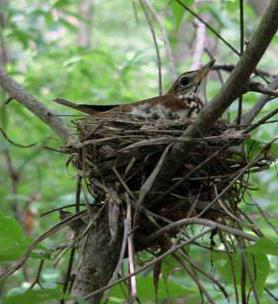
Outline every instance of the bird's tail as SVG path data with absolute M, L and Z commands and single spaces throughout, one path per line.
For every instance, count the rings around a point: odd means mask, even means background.
M 76 104 L 72 102 L 62 98 L 57 98 L 53 100 L 53 101 L 64 106 L 66 106 L 79 111 L 92 115 L 96 114 L 100 112 L 104 112 L 109 110 L 115 107 L 115 105 L 94 105 L 80 104 Z

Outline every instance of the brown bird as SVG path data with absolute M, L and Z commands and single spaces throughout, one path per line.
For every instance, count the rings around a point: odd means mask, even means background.
M 84 112 L 90 115 L 109 115 L 120 112 L 127 113 L 147 118 L 161 119 L 170 119 L 191 117 L 193 113 L 198 113 L 203 105 L 201 99 L 197 96 L 199 88 L 203 79 L 204 79 L 214 64 L 215 60 L 211 60 L 210 62 L 198 70 L 186 72 L 180 75 L 174 83 L 169 91 L 165 95 L 153 97 L 148 99 L 138 101 L 132 104 L 114 105 L 98 105 L 76 104 L 61 98 L 54 99 L 55 102 L 72 108 L 79 111 Z

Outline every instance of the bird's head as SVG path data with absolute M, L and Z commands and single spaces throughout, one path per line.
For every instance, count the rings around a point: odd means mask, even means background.
M 192 92 L 196 93 L 199 87 L 203 80 L 211 69 L 215 62 L 215 60 L 211 60 L 210 62 L 201 68 L 197 70 L 185 72 L 179 76 L 169 91 L 168 94 L 175 94 L 184 95 Z

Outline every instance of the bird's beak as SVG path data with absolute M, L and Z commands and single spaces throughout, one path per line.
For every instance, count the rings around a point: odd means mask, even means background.
M 197 72 L 194 80 L 195 80 L 196 83 L 200 83 L 207 75 L 213 66 L 215 62 L 215 61 L 213 58 L 210 62 L 205 65 L 200 69 Z

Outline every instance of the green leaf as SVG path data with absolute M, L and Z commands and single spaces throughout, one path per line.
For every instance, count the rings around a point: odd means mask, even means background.
M 261 238 L 255 244 L 251 246 L 247 249 L 249 253 L 259 254 L 268 255 L 278 256 L 278 240 L 272 240 L 265 238 Z
M 260 295 L 263 292 L 266 279 L 267 279 L 270 269 L 269 261 L 266 255 L 255 252 L 256 253 L 249 253 L 249 248 L 247 248 L 245 255 L 247 259 L 250 271 L 255 281 L 256 290 Z M 233 277 L 231 263 L 227 256 L 223 254 L 213 255 L 214 264 L 219 273 L 220 273 L 227 284 L 233 284 Z M 238 252 L 231 255 L 233 262 L 234 274 L 238 285 L 240 285 L 242 273 L 242 265 L 241 256 Z M 246 283 L 248 288 L 251 288 L 250 277 L 246 270 Z
M 73 3 L 75 2 L 72 0 L 58 0 L 53 4 L 53 8 L 63 8 L 68 6 L 72 4 Z
M 166 280 L 161 279 L 159 282 L 158 293 L 158 299 L 162 300 L 170 297 L 172 299 L 181 297 L 186 295 L 190 295 L 195 296 L 199 294 L 198 288 L 191 288 L 178 283 L 174 282 L 170 279 Z M 148 301 L 152 301 L 155 297 L 155 293 L 153 285 L 153 279 L 151 274 L 147 276 L 138 276 L 136 279 L 137 285 L 138 297 L 142 302 Z M 125 295 L 122 288 L 117 285 L 112 290 L 111 296 L 120 299 L 125 299 Z
M 176 28 L 180 28 L 179 27 L 182 21 L 184 15 L 186 11 L 185 10 L 178 2 L 174 1 L 172 1 L 170 5 L 172 12 L 173 16 L 174 16 Z M 184 3 L 184 4 L 188 6 L 189 6 L 194 3 L 194 0 L 187 0 L 182 2 Z
M 40 290 L 28 290 L 20 294 L 12 295 L 5 298 L 3 300 L 2 304 L 30 304 L 30 303 L 34 304 L 38 303 L 38 304 L 47 302 L 48 303 L 52 300 L 60 300 L 66 297 L 60 289 L 42 289 Z
M 263 154 L 264 153 L 266 157 L 270 160 L 276 160 L 278 157 L 278 144 L 276 143 L 272 143 L 268 150 L 264 150 L 263 152 L 263 149 L 266 144 L 267 143 L 256 141 L 258 140 L 250 139 L 249 139 L 244 142 L 248 159 L 250 159 L 254 157 L 259 153 Z
M 16 220 L 12 217 L 0 214 L 0 244 L 4 244 L 0 248 L 0 261 L 13 261 L 19 258 L 24 252 L 30 241 L 25 237 L 24 233 L 22 228 Z

